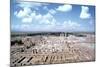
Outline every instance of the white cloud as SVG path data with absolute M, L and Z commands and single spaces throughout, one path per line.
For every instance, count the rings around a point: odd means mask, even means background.
M 26 7 L 37 7 L 42 6 L 42 3 L 38 3 L 28 2 L 19 2 L 18 6 L 23 7 L 21 8 Z
M 43 9 L 49 12 L 49 13 L 54 15 L 54 13 L 55 15 L 57 11 L 54 9 L 50 9 L 46 6 L 44 6 Z
M 44 15 L 42 15 L 40 14 L 36 16 L 37 21 L 41 24 L 47 24 L 51 25 L 55 23 L 56 21 L 54 17 L 49 13 L 48 13 Z
M 72 20 L 68 20 L 67 22 L 67 20 L 63 22 L 58 23 L 60 24 L 55 24 L 55 26 L 53 26 L 54 31 L 64 31 L 62 32 L 67 31 L 74 31 L 78 30 L 82 27 L 79 23 L 71 21 Z
M 82 29 L 82 27 L 79 23 L 71 21 L 72 20 L 62 22 L 58 22 L 56 19 L 56 23 L 55 23 L 51 25 L 50 24 L 46 25 L 45 25 L 41 27 L 41 25 L 38 25 L 37 30 L 40 29 L 38 30 L 45 31 L 64 31 L 62 32 L 67 31 L 74 31 L 79 30 L 79 32 L 81 27 Z
M 23 18 L 22 21 L 24 23 L 31 23 L 32 21 L 32 17 L 26 17 L 28 18 Z
M 82 26 L 76 22 L 74 22 L 70 20 L 69 21 L 59 22 L 54 19 L 51 22 L 52 22 L 52 25 L 49 20 L 42 20 L 45 21 L 46 23 L 35 25 L 34 24 L 25 24 L 25 23 L 18 25 L 13 26 L 13 29 L 17 29 L 21 31 L 61 31 L 64 32 L 64 31 L 76 31 L 76 30 L 79 30 L 80 31 L 80 28 L 82 28 Z M 53 22 L 55 22 L 53 23 Z M 58 24 L 58 23 L 60 23 Z M 49 22 L 49 23 L 48 22 Z M 48 23 L 48 24 L 47 23 Z
M 52 8 L 50 11 L 49 10 L 47 14 L 43 15 L 39 13 L 36 13 L 36 11 L 32 10 L 31 7 L 22 7 L 23 10 L 17 11 L 15 11 L 14 15 L 18 18 L 20 18 L 22 22 L 26 23 L 30 23 L 34 22 L 40 24 L 53 24 L 55 20 L 52 14 L 56 13 L 55 12 Z
M 19 2 L 18 6 L 23 8 L 26 7 L 33 8 L 37 10 L 39 9 L 37 8 L 45 5 L 50 5 L 46 3 L 40 3 L 28 2 Z
M 18 29 L 21 28 L 21 30 L 36 31 L 36 30 L 39 31 L 37 30 L 46 31 L 62 31 L 75 30 L 75 29 L 80 27 L 80 25 L 78 23 L 74 22 L 70 21 L 72 20 L 68 21 L 60 22 L 55 19 L 51 12 L 53 11 L 54 10 L 50 10 L 52 11 L 47 13 L 43 15 L 39 13 L 36 13 L 36 11 L 32 11 L 30 8 L 26 8 L 28 9 L 27 11 L 25 7 L 23 11 L 21 10 L 15 14 L 19 19 L 20 17 L 22 22 L 21 25 L 17 25 L 14 27 Z M 31 25 L 34 23 L 38 24 L 38 26 Z M 23 14 L 20 14 L 21 13 Z
M 14 15 L 18 18 L 20 18 L 22 22 L 27 23 L 33 22 L 32 21 L 32 17 L 30 16 L 33 11 L 32 11 L 30 7 L 25 7 L 21 8 L 24 9 L 19 11 L 20 12 L 16 11 L 15 10 Z
M 43 16 L 40 14 L 36 15 L 36 13 L 34 17 L 36 21 L 37 19 L 38 21 L 42 20 Z
M 53 16 L 49 13 L 48 13 L 43 16 L 44 18 L 49 19 L 53 18 Z
M 56 14 L 56 11 L 53 9 L 52 9 L 48 11 L 50 12 L 48 13 L 55 14 Z
M 85 6 L 82 6 L 81 9 L 80 18 L 82 19 L 86 19 L 91 17 L 91 15 L 92 14 L 88 13 L 89 12 L 89 8 Z
M 76 22 L 74 22 L 70 20 L 68 21 L 64 21 L 63 26 L 64 28 L 68 28 L 70 30 L 74 30 L 80 27 L 80 24 Z
M 55 19 L 54 14 L 57 12 L 55 11 L 59 11 L 63 12 L 72 10 L 72 6 L 70 5 L 61 5 L 63 6 L 59 6 L 56 10 L 52 9 L 48 10 L 49 11 L 45 14 L 41 14 L 36 12 L 37 11 L 31 10 L 31 7 L 23 7 L 22 6 L 23 10 L 17 11 L 15 11 L 14 15 L 19 18 L 20 18 L 22 22 L 21 25 L 12 26 L 18 29 L 22 28 L 20 29 L 23 31 L 24 30 L 29 31 L 29 30 L 33 31 L 37 31 L 35 30 L 40 31 L 40 30 L 43 31 L 61 31 L 76 30 L 78 28 L 80 28 L 80 24 L 79 24 L 76 22 L 70 21 L 72 20 L 68 21 L 60 22 Z M 35 26 L 31 24 L 34 24 L 35 22 Z M 47 8 L 45 7 L 45 9 L 49 9 Z M 37 23 L 37 27 L 36 25 Z
M 18 11 L 20 12 L 16 11 L 15 10 L 14 15 L 16 15 L 16 17 L 21 18 L 26 17 L 30 16 L 28 15 L 33 11 L 28 7 L 24 7 L 23 10 Z
M 67 12 L 71 10 L 72 10 L 72 5 L 62 5 L 60 6 L 55 10 L 63 12 Z

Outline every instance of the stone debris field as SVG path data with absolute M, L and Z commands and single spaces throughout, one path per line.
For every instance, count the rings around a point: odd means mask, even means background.
M 17 36 L 11 37 L 11 51 L 10 55 L 11 55 L 10 59 L 10 63 L 11 67 L 15 67 L 31 65 L 44 64 L 52 64 L 65 63 L 80 62 L 91 61 L 95 61 L 95 35 L 93 34 L 81 34 L 85 36 L 82 36 L 70 35 L 60 34 L 59 36 L 53 35 L 42 35 L 28 36 L 24 35 L 26 36 Z

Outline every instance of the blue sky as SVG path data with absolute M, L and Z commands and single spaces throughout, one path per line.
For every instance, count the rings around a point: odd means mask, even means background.
M 30 31 L 34 32 L 39 31 L 44 31 L 51 32 L 49 31 L 62 32 L 94 32 L 95 30 L 95 6 L 78 5 L 64 4 L 52 3 L 48 3 L 32 2 L 17 2 L 13 1 L 15 2 L 11 2 L 11 31 L 18 31 L 23 32 L 23 31 L 27 32 Z

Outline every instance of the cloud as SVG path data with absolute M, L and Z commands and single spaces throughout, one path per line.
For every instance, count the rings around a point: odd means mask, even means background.
M 18 5 L 16 6 L 23 7 L 21 8 L 26 7 L 33 8 L 37 10 L 39 9 L 39 7 L 47 5 L 50 5 L 46 3 L 40 3 L 28 2 L 18 2 Z
M 16 11 L 15 10 L 14 15 L 19 18 L 28 17 L 29 15 L 32 11 L 29 7 L 23 7 L 23 10 L 18 11 L 20 12 Z
M 51 14 L 53 14 L 53 15 L 57 13 L 58 12 L 54 9 L 50 9 L 46 6 L 44 6 L 43 9 L 47 11 Z
M 42 13 L 37 12 L 33 9 L 32 8 L 29 4 L 26 8 L 26 5 L 24 4 L 25 5 L 21 5 L 22 10 L 21 8 L 19 11 L 15 11 L 14 14 L 17 18 L 21 19 L 21 20 L 20 24 L 14 25 L 13 24 L 12 28 L 15 29 L 22 31 L 71 31 L 80 29 L 80 27 L 81 27 L 79 23 L 71 21 L 70 18 L 67 22 L 67 20 L 63 21 L 58 21 L 56 17 L 55 19 L 55 13 L 56 15 L 57 11 L 66 12 L 72 10 L 72 6 L 70 5 L 64 5 L 57 7 L 59 8 L 53 9 L 48 10 L 48 7 L 45 6 L 44 10 L 45 9 L 48 11 L 44 14 L 40 14 Z M 40 6 L 42 5 L 37 4 L 39 5 L 35 5 L 39 7 Z
M 76 30 L 76 28 L 79 28 L 81 26 L 79 24 L 70 20 L 68 21 L 61 21 L 63 22 L 56 21 L 58 20 L 54 18 L 56 17 L 52 16 L 56 13 L 55 10 L 52 9 L 50 10 L 45 14 L 41 14 L 36 12 L 36 11 L 30 9 L 32 8 L 29 7 L 25 8 L 24 6 L 22 11 L 21 9 L 18 13 L 18 11 L 15 12 L 15 16 L 21 19 L 21 21 L 22 21 L 20 25 L 16 25 L 12 27 L 15 29 L 17 29 L 23 31 L 63 31 Z M 33 25 L 34 24 L 36 25 Z
M 31 19 L 32 17 L 32 23 L 43 24 L 52 24 L 56 21 L 55 20 L 54 16 L 50 13 L 49 12 L 43 15 L 39 13 L 36 13 L 36 11 L 34 11 L 30 14 L 29 20 L 30 19 L 31 21 L 30 17 Z
M 49 13 L 54 14 L 56 14 L 56 10 L 52 9 L 51 10 L 50 8 Z
M 36 20 L 39 24 L 45 24 L 43 25 L 47 24 L 51 25 L 55 23 L 56 21 L 54 17 L 54 16 L 49 13 L 48 13 L 44 15 L 39 14 L 35 16 Z
M 61 32 L 70 31 L 74 31 L 79 30 L 82 26 L 78 23 L 70 20 L 66 20 L 66 21 L 56 23 L 54 27 L 53 25 L 53 31 L 63 31 Z
M 35 13 L 37 12 L 33 10 L 32 11 L 30 7 L 23 7 L 23 10 L 18 11 L 20 12 L 16 11 L 15 11 L 14 15 L 18 18 L 20 18 L 23 24 L 24 23 L 31 23 L 44 24 L 52 24 L 56 21 L 55 20 L 52 14 L 54 14 L 54 11 L 53 10 L 49 10 L 51 11 L 43 15 L 39 13 Z
M 16 24 L 18 25 L 12 24 L 11 29 L 19 31 L 34 31 L 31 29 L 34 29 L 32 25 L 28 24 Z
M 32 17 L 26 17 L 28 18 L 23 18 L 22 21 L 24 23 L 28 23 L 26 22 L 31 23 L 32 21 Z
M 72 10 L 72 5 L 62 5 L 60 6 L 55 10 L 63 12 L 67 12 Z
M 47 10 L 49 11 L 47 13 L 43 15 L 37 12 L 32 8 L 37 7 L 44 5 L 49 5 L 48 4 L 34 3 L 34 4 L 30 2 L 24 2 L 22 3 L 17 4 L 23 9 L 18 10 L 20 11 L 15 11 L 14 14 L 17 18 L 21 19 L 22 23 L 31 23 L 44 24 L 52 24 L 55 20 L 53 16 L 51 15 L 54 14 L 56 13 L 56 11 L 52 9 L 51 10 Z M 46 10 L 47 9 L 48 9 L 46 6 L 44 6 Z
M 63 32 L 67 32 L 78 31 L 82 31 L 80 29 L 84 28 L 77 22 L 76 22 L 69 20 L 65 20 L 67 21 L 60 22 L 56 21 L 55 25 L 51 26 L 49 26 L 49 30 L 52 31 L 57 31 L 60 32 L 58 31 Z M 48 30 L 47 29 L 47 31 L 48 31 Z
M 27 23 L 28 23 L 32 22 L 32 17 L 30 16 L 33 11 L 32 11 L 30 7 L 23 7 L 21 10 L 17 11 L 14 12 L 14 14 L 17 18 L 21 19 L 22 22 Z
M 56 23 L 53 23 L 53 24 L 44 24 L 42 25 L 40 24 L 40 25 L 34 25 L 34 24 L 24 24 L 24 23 L 19 25 L 15 25 L 15 26 L 13 26 L 13 29 L 17 29 L 21 31 L 55 31 L 55 32 L 59 32 L 59 31 L 65 32 L 65 31 L 76 31 L 76 30 L 79 30 L 81 26 L 80 26 L 80 24 L 77 23 L 77 22 L 74 22 L 70 20 L 69 21 L 65 21 L 61 23 L 61 22 L 58 22 L 59 24 L 57 24 L 57 21 L 54 21 L 54 22 L 56 22 Z M 46 20 L 45 20 L 46 21 Z M 52 22 L 53 22 L 53 21 Z
M 38 3 L 28 2 L 18 2 L 18 6 L 21 7 L 37 7 L 42 6 L 42 3 Z
M 82 6 L 81 9 L 80 18 L 83 19 L 87 19 L 91 17 L 91 14 L 89 12 L 89 8 L 85 6 Z
M 67 21 L 64 21 L 63 26 L 63 27 L 68 29 L 69 30 L 76 30 L 76 29 L 81 27 L 81 25 L 79 23 L 71 21 L 71 20 Z

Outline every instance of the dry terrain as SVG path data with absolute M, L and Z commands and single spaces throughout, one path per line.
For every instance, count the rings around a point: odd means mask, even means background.
M 90 61 L 94 61 L 95 59 L 95 35 L 93 34 L 89 34 L 85 33 L 81 35 L 86 35 L 84 36 L 76 36 L 71 34 L 67 36 L 62 34 L 62 35 L 57 36 L 55 35 L 41 35 L 29 36 L 23 35 L 25 36 L 17 36 L 11 37 L 11 65 L 12 67 L 21 66 L 37 64 L 48 64 L 65 63 L 79 62 Z

